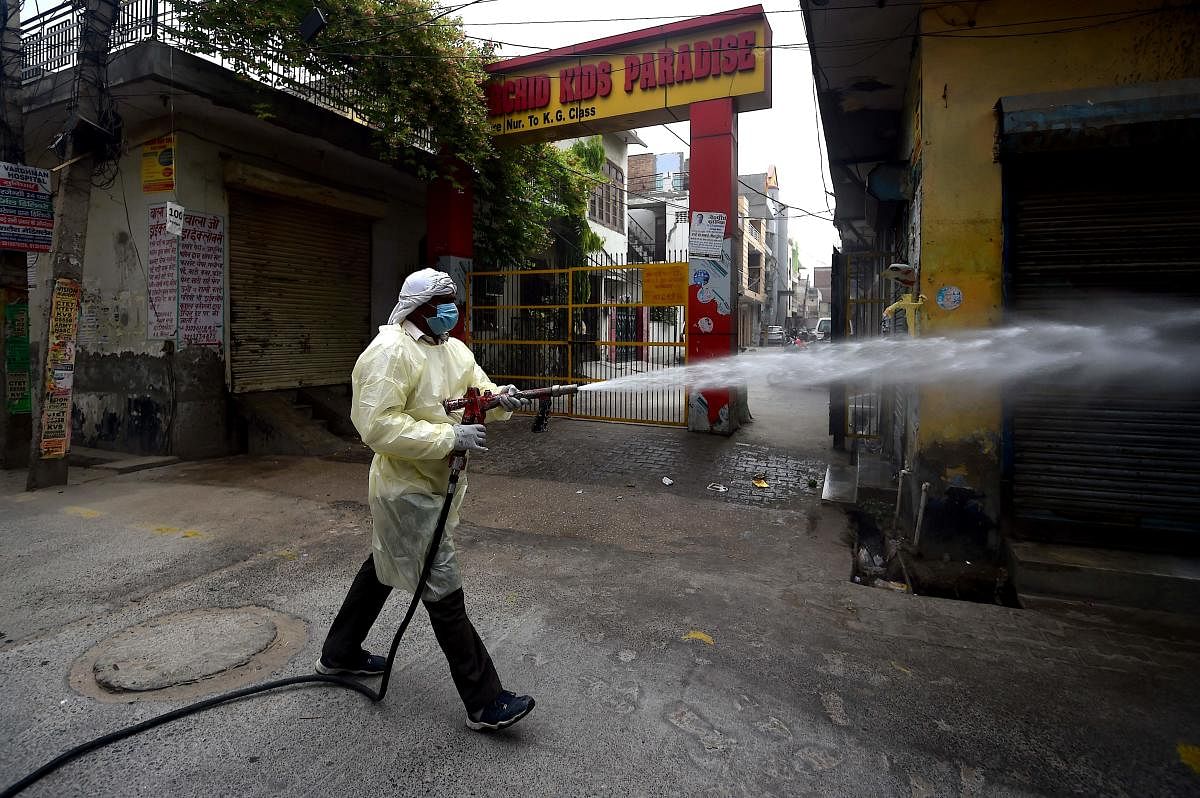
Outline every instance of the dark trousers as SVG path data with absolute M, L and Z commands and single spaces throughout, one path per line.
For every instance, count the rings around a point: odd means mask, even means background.
M 491 703 L 503 688 L 489 654 L 467 615 L 462 588 L 435 602 L 423 601 L 437 640 L 447 660 L 455 685 L 468 712 L 476 712 Z M 372 557 L 368 556 L 355 578 L 331 626 L 322 649 L 323 656 L 332 663 L 351 661 L 359 655 L 364 640 L 379 614 L 392 588 L 378 581 Z

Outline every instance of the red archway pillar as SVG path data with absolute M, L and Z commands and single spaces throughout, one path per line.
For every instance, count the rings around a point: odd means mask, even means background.
M 430 265 L 449 274 L 459 287 L 458 302 L 464 311 L 451 334 L 462 340 L 467 339 L 467 283 L 472 266 L 473 250 L 473 212 L 474 202 L 471 170 L 456 159 L 446 159 L 446 171 L 454 177 L 440 176 L 430 182 L 427 189 L 427 232 L 426 241 L 427 257 Z
M 732 247 L 737 225 L 737 118 L 732 97 L 690 104 L 690 217 L 695 225 L 697 214 L 722 213 L 726 218 L 721 255 L 689 254 L 689 267 L 687 349 L 690 362 L 729 356 L 737 353 L 737 297 Z M 689 400 L 689 430 L 728 435 L 738 429 L 747 416 L 744 390 L 732 388 L 692 390 Z

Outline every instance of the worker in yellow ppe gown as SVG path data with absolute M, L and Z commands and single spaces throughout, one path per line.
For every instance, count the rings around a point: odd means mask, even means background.
M 357 361 L 352 376 L 352 420 L 364 443 L 374 451 L 369 477 L 369 500 L 373 521 L 372 552 L 358 572 L 329 631 L 315 669 L 324 674 L 381 675 L 387 658 L 368 652 L 361 646 L 393 587 L 414 593 L 443 502 L 449 477 L 449 455 L 454 451 L 485 451 L 486 431 L 484 425 L 465 425 L 443 408 L 442 400 L 462 397 L 470 387 L 493 391 L 502 405 L 488 413 L 487 421 L 507 420 L 521 404 L 515 385 L 497 387 L 479 367 L 467 346 L 448 335 L 458 321 L 457 288 L 449 274 L 426 268 L 406 278 L 390 318 Z M 453 534 L 466 488 L 465 479 L 459 484 L 422 599 L 467 711 L 467 726 L 477 730 L 496 730 L 516 723 L 534 708 L 534 699 L 504 690 L 488 652 L 467 615 Z

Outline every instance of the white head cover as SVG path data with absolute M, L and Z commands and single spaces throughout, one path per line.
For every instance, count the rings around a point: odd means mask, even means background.
M 447 274 L 431 268 L 426 268 L 409 275 L 404 282 L 397 302 L 388 320 L 389 325 L 402 324 L 411 312 L 435 297 L 457 294 L 457 287 L 453 279 Z

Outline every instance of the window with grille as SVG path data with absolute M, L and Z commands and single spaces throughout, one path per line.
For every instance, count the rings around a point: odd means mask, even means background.
M 611 161 L 606 161 L 602 173 L 607 182 L 602 185 L 597 185 L 589 201 L 588 218 L 619 233 L 625 232 L 625 177 L 623 171 Z
M 677 211 L 675 215 L 675 220 L 676 224 L 689 224 L 689 211 Z

